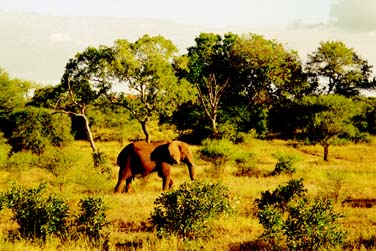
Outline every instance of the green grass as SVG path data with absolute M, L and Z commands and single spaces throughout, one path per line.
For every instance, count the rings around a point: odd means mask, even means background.
M 57 176 L 44 169 L 26 165 L 30 156 L 20 154 L 16 162 L 24 161 L 23 165 L 13 164 L 0 170 L 0 191 L 5 191 L 14 183 L 27 187 L 36 187 L 41 182 L 48 182 L 50 193 L 55 193 L 67 199 L 70 205 L 76 205 L 80 198 L 90 195 L 102 196 L 108 208 L 107 217 L 111 222 L 109 250 L 160 250 L 184 250 L 188 249 L 217 250 L 235 250 L 251 246 L 263 230 L 256 217 L 254 200 L 260 197 L 262 191 L 274 189 L 292 178 L 304 178 L 303 184 L 308 190 L 308 196 L 333 196 L 333 192 L 339 195 L 335 204 L 336 212 L 343 213 L 345 217 L 340 220 L 341 227 L 349 233 L 345 242 L 354 244 L 352 250 L 365 250 L 364 245 L 375 237 L 376 229 L 376 205 L 371 208 L 354 208 L 342 206 L 341 202 L 348 197 L 357 198 L 376 198 L 376 141 L 375 137 L 371 143 L 363 144 L 351 144 L 329 147 L 329 162 L 323 161 L 322 146 L 311 146 L 296 144 L 290 141 L 275 140 L 271 141 L 253 139 L 238 146 L 239 151 L 252 153 L 256 167 L 264 174 L 272 173 L 278 160 L 272 155 L 279 153 L 284 153 L 298 157 L 295 174 L 290 175 L 284 174 L 275 176 L 243 177 L 235 176 L 236 168 L 235 163 L 227 162 L 221 176 L 212 175 L 216 170 L 214 164 L 199 158 L 200 146 L 192 146 L 198 167 L 196 169 L 197 179 L 204 180 L 220 181 L 229 188 L 231 196 L 236 200 L 237 214 L 229 218 L 224 217 L 212 223 L 214 236 L 210 239 L 184 242 L 174 237 L 167 239 L 158 239 L 150 227 L 149 218 L 154 206 L 154 202 L 161 192 L 161 179 L 154 173 L 145 178 L 138 178 L 133 183 L 134 192 L 127 194 L 112 194 L 113 188 L 116 183 L 118 168 L 116 164 L 117 153 L 124 147 L 118 142 L 98 142 L 97 146 L 107 157 L 111 172 L 107 177 L 97 173 L 92 168 L 91 150 L 87 142 L 78 141 L 63 150 L 74 158 L 70 166 L 65 166 Z M 42 246 L 22 240 L 10 240 L 7 232 L 16 229 L 15 223 L 10 220 L 11 214 L 10 210 L 1 210 L 0 215 L 0 250 L 89 250 L 88 244 L 81 240 L 75 242 L 61 243 L 55 239 L 49 240 Z M 188 170 L 184 165 L 174 167 L 172 172 L 175 188 L 189 179 Z

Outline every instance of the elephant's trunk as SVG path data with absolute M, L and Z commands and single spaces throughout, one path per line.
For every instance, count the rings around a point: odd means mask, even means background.
M 197 166 L 192 163 L 189 163 L 188 166 L 190 177 L 190 178 L 193 182 L 195 174 L 194 171 L 194 167 Z

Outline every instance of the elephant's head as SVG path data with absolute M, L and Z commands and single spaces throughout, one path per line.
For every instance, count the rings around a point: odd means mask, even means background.
M 176 163 L 179 164 L 182 162 L 186 163 L 188 166 L 191 180 L 194 180 L 194 172 L 193 168 L 195 165 L 193 162 L 193 157 L 192 153 L 189 148 L 189 145 L 183 142 L 179 141 L 174 141 L 158 146 L 151 154 L 151 160 L 158 162 L 164 162 L 169 164 L 172 165 Z

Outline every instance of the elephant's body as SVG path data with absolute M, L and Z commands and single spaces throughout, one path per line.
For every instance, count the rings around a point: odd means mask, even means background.
M 163 180 L 163 190 L 170 188 L 172 186 L 173 182 L 170 176 L 170 170 L 172 165 L 181 161 L 187 164 L 192 181 L 194 179 L 193 162 L 193 156 L 186 143 L 179 141 L 165 142 L 167 141 L 148 143 L 140 141 L 132 143 L 123 148 L 123 150 L 118 154 L 117 163 L 120 168 L 118 181 L 115 187 L 115 192 L 122 192 L 125 182 L 125 191 L 130 191 L 131 187 L 131 183 L 134 177 L 139 174 L 145 176 L 153 172 L 158 172 L 158 174 Z

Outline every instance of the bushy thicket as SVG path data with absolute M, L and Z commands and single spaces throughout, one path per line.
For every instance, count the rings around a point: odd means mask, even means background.
M 226 214 L 233 211 L 233 207 L 230 200 L 228 189 L 219 183 L 214 184 L 196 181 L 192 183 L 184 183 L 175 191 L 164 193 L 156 199 L 154 211 L 151 215 L 151 221 L 157 231 L 158 236 L 176 235 L 182 238 L 193 239 L 204 237 L 208 237 L 210 232 L 209 225 L 210 221 L 217 218 L 222 214 Z
M 6 207 L 11 209 L 13 213 L 13 220 L 15 220 L 19 226 L 18 230 L 22 238 L 29 239 L 42 239 L 44 240 L 48 237 L 54 235 L 62 238 L 67 232 L 68 228 L 68 211 L 69 207 L 67 203 L 60 198 L 53 196 L 44 196 L 43 192 L 46 187 L 46 184 L 40 184 L 37 188 L 29 189 L 21 188 L 23 187 L 14 186 L 7 192 L 2 195 L 3 201 Z
M 279 152 L 272 155 L 277 159 L 277 164 L 276 162 L 275 168 L 272 173 L 272 175 L 285 174 L 291 174 L 295 173 L 296 169 L 295 164 L 298 160 L 297 156 L 285 153 L 284 153 Z
M 60 147 L 73 140 L 73 137 L 70 132 L 71 128 L 71 120 L 66 114 L 51 114 L 51 111 L 43 108 L 27 107 L 27 108 L 13 112 L 10 116 L 7 127 L 5 130 L 5 136 L 8 138 L 7 143 L 12 147 L 11 152 L 18 152 L 24 150 L 28 150 L 36 154 L 41 154 L 49 146 L 55 146 Z
M 264 231 L 260 239 L 266 242 L 270 250 L 315 250 L 330 249 L 337 246 L 342 245 L 345 237 L 345 232 L 339 229 L 337 221 L 343 216 L 334 212 L 332 202 L 326 199 L 316 198 L 312 200 L 306 197 L 306 190 L 303 185 L 303 179 L 292 179 L 287 184 L 278 186 L 273 192 L 267 191 L 261 193 L 261 198 L 256 200 L 256 204 L 258 209 L 257 216 L 260 223 L 264 226 Z
M 102 198 L 87 197 L 80 200 L 79 205 L 79 212 L 75 213 L 71 211 L 68 203 L 62 198 L 46 193 L 46 183 L 41 183 L 38 187 L 29 189 L 19 186 L 14 185 L 6 192 L 0 194 L 0 209 L 7 208 L 11 209 L 13 214 L 12 218 L 18 225 L 18 230 L 20 237 L 29 240 L 40 240 L 45 241 L 47 238 L 56 237 L 62 240 L 82 238 L 88 238 L 90 242 L 96 244 L 101 243 L 106 236 L 104 229 L 108 224 L 105 213 L 105 207 Z

